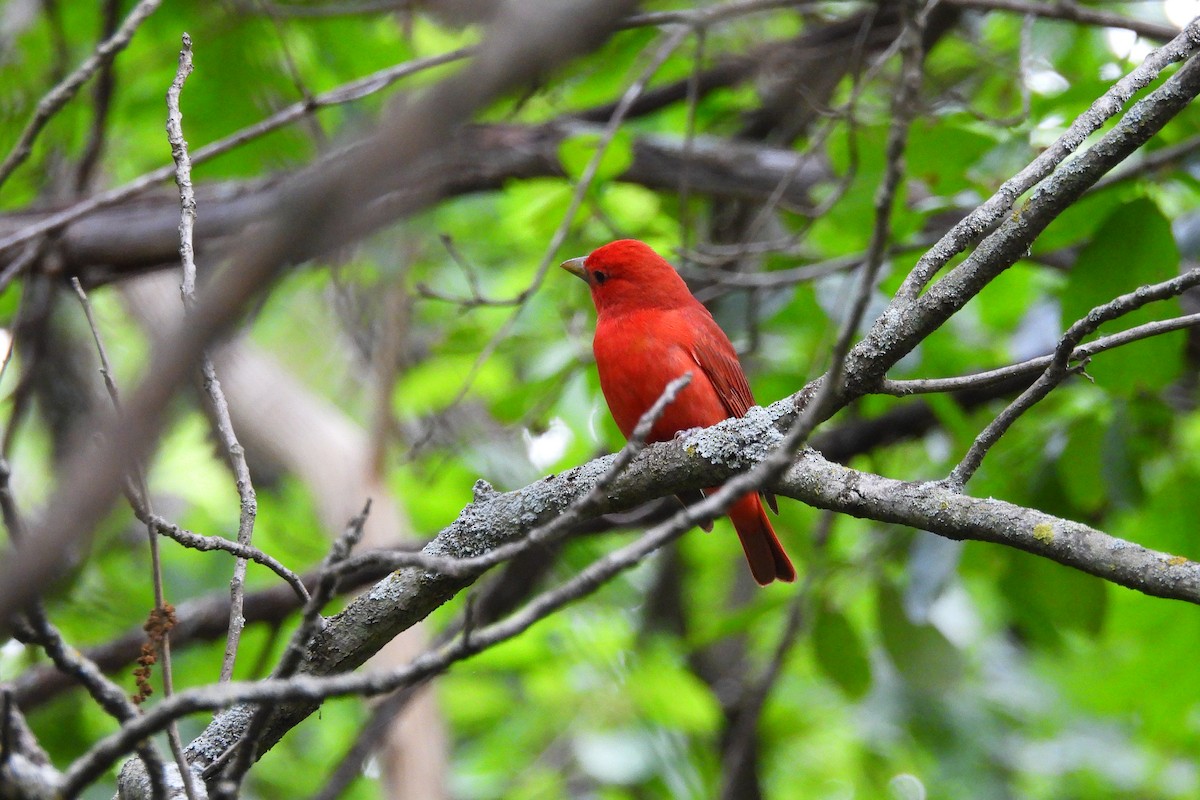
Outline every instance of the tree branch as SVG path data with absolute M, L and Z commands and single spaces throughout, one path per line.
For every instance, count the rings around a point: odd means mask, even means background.
M 398 630 L 411 625 L 461 588 L 462 580 L 441 578 L 410 568 L 394 572 L 332 619 L 315 640 L 301 674 L 286 681 L 226 684 L 178 693 L 101 743 L 67 773 L 73 787 L 126 751 L 133 742 L 181 715 L 243 702 L 220 715 L 188 749 L 195 765 L 204 766 L 238 736 L 260 702 L 279 704 L 263 740 L 267 747 L 331 695 L 382 693 L 423 680 L 449 664 L 531 624 L 528 615 L 565 601 L 565 595 L 549 593 L 525 612 L 422 658 L 401 671 L 381 675 L 346 674 Z M 1200 604 L 1200 563 L 1152 550 L 1078 523 L 998 500 L 971 498 L 937 483 L 901 481 L 842 467 L 806 449 L 768 489 L 821 508 L 864 518 L 913 526 L 950 538 L 998 543 L 1033 553 L 1147 594 Z M 782 436 L 772 422 L 782 419 L 781 408 L 751 410 L 750 414 L 647 449 L 609 487 L 596 512 L 625 509 L 656 496 L 746 479 L 745 471 L 764 460 Z M 609 472 L 612 455 L 517 490 L 472 504 L 425 549 L 442 555 L 479 552 L 520 536 L 526 528 L 551 519 Z M 603 569 L 640 557 L 679 533 L 668 523 L 606 560 Z M 586 585 L 598 577 L 590 568 L 578 577 L 578 585 Z M 693 519 L 697 510 L 689 507 L 674 519 Z
M 847 368 L 850 397 L 872 391 L 891 366 L 954 314 L 986 285 L 1023 256 L 1037 236 L 1065 209 L 1102 176 L 1145 143 L 1200 93 L 1200 65 L 1194 57 L 1157 89 L 1136 104 L 1098 142 L 1044 181 L 1019 211 L 1010 215 L 960 264 L 921 295 L 915 294 L 947 260 L 1004 215 L 1005 187 L 960 223 L 920 260 L 891 304 L 852 352 Z M 1200 44 L 1200 20 L 1189 26 L 1184 34 L 1146 60 L 1143 66 L 1189 57 Z M 1041 171 L 1043 155 L 1005 185 L 1021 186 Z M 1099 100 L 1080 120 L 1095 114 L 1105 105 Z
M 785 149 L 699 136 L 688 151 L 680 139 L 649 135 L 634 139 L 631 164 L 618 179 L 655 189 L 675 191 L 681 170 L 687 168 L 691 192 L 713 196 L 760 200 L 768 198 L 786 175 L 796 173 L 781 200 L 786 207 L 805 206 L 813 187 L 830 179 L 830 169 L 822 157 Z M 449 135 L 442 152 L 415 165 L 413 185 L 423 185 L 426 193 L 415 210 L 455 196 L 499 189 L 509 180 L 538 177 L 565 177 L 558 155 L 559 145 L 570 136 L 600 131 L 594 126 L 566 119 L 538 126 L 495 124 L 466 126 Z M 165 194 L 89 211 L 63 229 L 58 240 L 65 273 L 76 275 L 90 288 L 148 270 L 166 268 L 178 261 L 178 214 L 167 207 Z M 206 211 L 196 224 L 196 253 L 206 257 L 247 229 L 263 223 L 286 198 L 291 179 L 284 177 L 254 184 L 197 185 L 198 199 Z M 0 252 L 0 264 L 5 276 L 16 275 L 21 251 L 16 245 L 61 223 L 67 212 L 19 212 L 0 216 Z M 391 205 L 415 199 L 405 194 L 391 198 Z M 371 214 L 387 216 L 388 205 L 372 209 Z M 318 253 L 297 252 L 297 263 Z
M 157 9 L 162 0 L 140 0 L 113 35 L 100 44 L 84 63 L 40 100 L 33 116 L 21 133 L 15 146 L 0 166 L 0 186 L 4 183 L 12 173 L 32 153 L 32 146 L 38 135 L 51 118 L 57 113 L 96 72 L 109 63 L 127 46 L 143 22 Z
M 343 157 L 292 180 L 270 223 L 245 234 L 234 249 L 231 266 L 216 278 L 183 327 L 156 343 L 143 381 L 133 395 L 120 425 L 109 423 L 88 428 L 103 431 L 99 447 L 81 448 L 64 468 L 41 523 L 33 527 L 28 541 L 7 549 L 0 561 L 0 631 L 15 610 L 24 606 L 63 568 L 58 556 L 68 540 L 86 540 L 117 495 L 121 475 L 153 449 L 167 405 L 203 350 L 238 321 L 247 305 L 273 282 L 285 264 L 294 263 L 301 253 L 324 252 L 365 235 L 378 225 L 411 212 L 429 197 L 408 168 L 423 154 L 434 152 L 481 106 L 505 92 L 534 80 L 543 72 L 595 45 L 632 3 L 579 3 L 556 6 L 552 15 L 522 4 L 508 6 L 469 66 L 394 112 L 368 140 Z M 398 191 L 403 195 L 375 216 L 363 213 Z

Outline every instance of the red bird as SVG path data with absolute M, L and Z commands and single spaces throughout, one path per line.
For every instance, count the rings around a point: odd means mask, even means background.
M 728 418 L 742 416 L 755 403 L 733 347 L 706 307 L 694 298 L 674 268 L 643 242 L 618 239 L 584 257 L 568 260 L 560 266 L 587 282 L 599 316 L 593 344 L 601 387 L 615 422 L 628 439 L 643 413 L 660 397 L 669 382 L 689 371 L 693 378 L 652 427 L 648 442 L 666 441 L 682 430 L 710 426 Z M 736 501 L 728 510 L 756 582 L 765 585 L 776 579 L 791 582 L 796 577 L 794 569 L 775 534 L 757 493 L 748 494 Z

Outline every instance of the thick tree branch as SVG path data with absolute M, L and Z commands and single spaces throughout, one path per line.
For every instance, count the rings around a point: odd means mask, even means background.
M 813 451 L 804 451 L 771 487 L 775 492 L 819 507 L 864 518 L 912 526 L 954 539 L 994 542 L 1030 552 L 1148 594 L 1200 604 L 1200 563 L 1148 549 L 1090 527 L 1001 501 L 969 497 L 937 483 L 899 481 L 833 464 Z M 397 631 L 412 624 L 456 593 L 467 581 L 439 577 L 411 568 L 394 572 L 332 619 L 316 638 L 300 676 L 288 680 L 209 687 L 182 693 L 158 706 L 124 732 L 100 744 L 88 763 L 72 767 L 73 779 L 104 765 L 142 734 L 159 728 L 168 718 L 244 700 L 248 703 L 223 712 L 188 749 L 195 765 L 211 763 L 243 730 L 259 701 L 280 704 L 263 740 L 267 747 L 331 695 L 385 692 L 424 678 L 448 664 L 434 653 L 393 675 L 346 674 Z M 773 411 L 753 410 L 749 415 L 647 449 L 610 485 L 596 512 L 624 510 L 653 497 L 726 482 L 765 459 L 782 438 L 774 424 L 785 416 L 778 406 Z M 523 488 L 473 503 L 425 549 L 428 553 L 448 556 L 477 554 L 519 537 L 532 527 L 552 519 L 610 472 L 612 455 Z M 486 640 L 482 636 L 466 649 L 472 652 Z
M 1079 523 L 992 498 L 979 499 L 962 494 L 938 483 L 898 481 L 831 463 L 812 451 L 806 451 L 775 487 L 777 492 L 816 506 L 862 518 L 911 526 L 957 540 L 970 540 L 1002 544 L 1037 555 L 1149 595 L 1200 604 L 1200 564 L 1184 557 L 1153 550 Z
M 1194 22 L 1167 44 L 1152 53 L 1135 69 L 1120 80 L 1076 119 L 1062 136 L 1015 176 L 1005 182 L 995 194 L 959 223 L 921 259 L 902 285 L 893 305 L 912 302 L 949 260 L 988 233 L 1003 220 L 1019 197 L 1045 179 L 1110 118 L 1118 114 L 1125 103 L 1159 76 L 1171 64 L 1189 59 L 1200 45 L 1200 23 Z M 1165 86 L 1130 110 L 1119 125 L 1072 165 L 1071 175 L 1064 176 L 1062 172 L 1056 177 L 1068 182 L 1076 172 L 1099 172 L 1080 177 L 1077 192 L 1081 192 L 1097 181 L 1106 172 L 1143 144 L 1194 96 L 1194 76 L 1175 92 L 1164 92 Z M 1060 191 L 1051 191 L 1051 195 L 1061 198 L 1063 208 L 1078 197 L 1078 193 L 1067 195 Z M 1142 112 L 1149 112 L 1145 127 L 1141 125 Z M 1179 82 L 1178 73 L 1171 81 Z M 1034 234 L 1044 229 L 1044 223 Z
M 293 180 L 271 222 L 242 237 L 232 265 L 219 276 L 182 327 L 155 345 L 143 382 L 133 394 L 120 425 L 104 424 L 99 447 L 81 448 L 62 473 L 62 479 L 48 502 L 45 517 L 31 529 L 29 540 L 7 550 L 0 562 L 0 620 L 6 620 L 40 591 L 61 568 L 58 556 L 68 541 L 87 538 L 119 492 L 120 476 L 153 448 L 167 405 L 205 347 L 237 322 L 249 302 L 267 288 L 285 264 L 293 263 L 301 253 L 324 252 L 361 236 L 386 220 L 409 214 L 427 195 L 412 180 L 411 163 L 422 155 L 434 151 L 483 104 L 516 87 L 526 85 L 548 69 L 593 47 L 631 3 L 577 3 L 556 6 L 551 14 L 517 3 L 499 20 L 469 66 L 396 111 L 371 137 L 344 157 Z M 364 214 L 400 189 L 407 197 L 388 205 L 386 215 Z
M 1153 551 L 1081 524 L 997 500 L 971 498 L 939 484 L 899 481 L 835 465 L 813 451 L 804 451 L 770 488 L 775 492 L 821 508 L 865 518 L 908 525 L 951 538 L 995 542 L 1033 553 L 1145 593 L 1200 604 L 1200 564 L 1174 555 Z M 778 426 L 790 415 L 791 399 L 702 431 L 646 449 L 592 506 L 595 514 L 626 510 L 653 498 L 722 483 L 760 463 L 783 440 Z M 301 673 L 310 676 L 331 676 L 351 671 L 396 634 L 419 621 L 470 583 L 471 579 L 443 577 L 412 567 L 394 572 L 350 604 L 315 637 Z M 550 522 L 610 474 L 614 456 L 608 456 L 518 490 L 481 499 L 470 505 L 424 549 L 426 554 L 454 558 L 471 557 L 519 539 L 536 526 Z M 214 761 L 242 734 L 255 706 L 240 705 L 220 714 L 188 748 L 192 764 L 202 767 Z M 300 688 L 263 690 L 262 697 L 281 690 L 293 701 L 280 706 L 262 739 L 267 747 L 318 707 L 323 692 L 305 681 Z M 347 678 L 337 684 L 336 693 L 363 691 L 371 679 Z
M 1016 213 L 1009 214 L 967 259 L 918 297 L 917 292 L 945 261 L 1003 216 L 1004 189 L 969 215 L 919 262 L 898 294 L 850 356 L 847 371 L 850 397 L 872 391 L 891 366 L 952 316 L 993 279 L 1022 258 L 1038 235 L 1064 210 L 1101 177 L 1146 142 L 1200 93 L 1200 65 L 1194 57 L 1157 89 L 1136 104 L 1098 142 L 1042 182 L 1030 198 Z M 1200 42 L 1200 22 L 1195 22 L 1176 40 L 1159 51 L 1157 61 L 1190 57 Z M 1043 160 L 1041 156 L 1020 174 L 1031 180 L 1046 165 L 1033 169 Z M 1009 182 L 1015 186 L 1026 185 L 1015 178 Z M 1090 114 L 1102 104 L 1098 100 Z M 1157 60 L 1148 56 L 1147 65 Z
M 633 140 L 633 161 L 619 179 L 656 189 L 674 191 L 686 162 L 692 192 L 714 196 L 762 200 L 770 196 L 786 175 L 795 174 L 781 200 L 786 207 L 806 205 L 811 189 L 832 176 L 823 158 L 783 149 L 701 137 L 686 151 L 682 140 L 647 135 Z M 498 189 L 511 179 L 564 176 L 557 148 L 568 136 L 599 131 L 593 126 L 566 120 L 534 127 L 499 124 L 467 126 L 451 134 L 444 151 L 413 166 L 413 185 L 422 185 L 421 207 L 464 194 Z M 178 213 L 163 193 L 94 211 L 65 227 L 58 240 L 65 272 L 79 276 L 85 286 L 92 287 L 150 269 L 162 269 L 178 259 Z M 196 224 L 196 252 L 206 259 L 224 243 L 268 219 L 290 190 L 290 180 L 278 178 L 256 185 L 197 185 L 198 201 L 206 211 Z M 41 229 L 60 215 L 56 212 L 20 212 L 0 216 L 0 240 L 17 240 L 27 229 Z M 10 271 L 23 251 L 15 248 L 0 253 L 0 270 Z M 396 196 L 370 213 L 386 216 L 389 206 L 412 197 Z M 297 261 L 313 257 L 315 252 L 297 252 Z

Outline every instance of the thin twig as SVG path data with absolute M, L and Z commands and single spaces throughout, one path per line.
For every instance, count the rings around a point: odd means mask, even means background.
M 142 465 L 134 463 L 127 478 L 126 496 L 135 513 L 147 527 L 155 601 L 155 619 L 166 619 L 170 616 L 163 579 L 156 530 L 145 518 L 154 516 L 152 502 Z M 122 413 L 119 392 L 90 301 L 78 279 L 73 277 L 72 284 L 83 310 L 94 340 L 100 362 L 100 371 L 113 406 L 118 415 Z M 163 624 L 160 636 L 150 635 L 150 641 L 157 646 L 162 677 L 164 697 L 173 693 L 173 680 L 169 625 Z M 193 781 L 193 775 L 187 765 L 177 727 L 173 724 L 168 730 L 168 742 L 177 765 L 189 800 L 196 800 L 197 795 Z
M 242 558 L 261 564 L 274 572 L 294 589 L 301 602 L 307 602 L 309 595 L 300 577 L 286 567 L 275 558 L 257 548 L 217 536 L 206 536 L 182 529 L 154 513 L 144 479 L 140 470 L 133 477 L 134 490 L 131 494 L 130 501 L 136 516 L 154 532 L 172 539 L 186 547 L 204 552 L 221 550 Z M 72 277 L 71 282 L 82 306 L 97 349 L 101 364 L 100 371 L 115 410 L 120 411 L 120 398 L 107 355 L 94 315 L 90 301 L 77 278 Z
M 1081 339 L 1093 332 L 1102 324 L 1141 308 L 1149 303 L 1177 296 L 1188 289 L 1200 284 L 1200 269 L 1194 269 L 1170 280 L 1141 287 L 1093 309 L 1084 317 L 1074 323 L 1061 338 L 1051 361 L 1037 381 L 1019 396 L 978 435 L 967 452 L 945 481 L 945 486 L 959 491 L 973 475 L 988 452 L 1019 417 L 1042 399 L 1069 375 L 1082 369 L 1087 363 L 1074 367 L 1070 366 L 1072 356 Z
M 1054 355 L 1046 355 L 992 370 L 956 377 L 936 379 L 884 380 L 879 386 L 875 393 L 897 396 L 948 392 L 984 388 L 1016 377 L 1044 371 L 1054 360 Z M 1068 363 L 1086 360 L 1097 354 L 1140 340 L 1178 330 L 1200 326 L 1200 312 L 1189 315 L 1146 323 L 1115 334 L 1103 337 L 1077 347 L 1069 354 Z
M 823 377 L 815 396 L 798 419 L 787 437 L 799 439 L 791 447 L 798 447 L 817 423 L 838 400 L 843 391 L 845 362 L 876 285 L 887 250 L 891 229 L 891 216 L 897 190 L 904 174 L 904 155 L 909 131 L 916 114 L 922 79 L 924 10 L 917 9 L 917 0 L 906 0 L 902 5 L 904 23 L 897 41 L 903 54 L 899 85 L 892 107 L 893 116 L 886 145 L 884 178 L 876 193 L 874 223 L 866 258 L 860 270 L 854 299 L 834 345 L 830 359 L 831 365 Z
M 690 209 L 690 176 L 696 132 L 696 117 L 700 94 L 700 80 L 707 43 L 707 28 L 700 27 L 695 30 L 696 41 L 692 69 L 688 77 L 686 97 L 686 113 L 684 139 L 682 155 L 682 168 L 679 175 L 678 198 L 680 237 L 680 247 L 685 250 L 690 247 L 692 228 L 692 215 Z
M 1054 0 L 1050 2 L 1031 2 L 1027 0 L 945 0 L 948 4 L 964 8 L 987 10 L 1007 11 L 1024 15 L 1067 21 L 1079 24 L 1130 30 L 1148 38 L 1163 41 L 1171 39 L 1179 32 L 1174 27 L 1082 6 L 1070 0 Z
M 272 556 L 255 547 L 218 536 L 200 534 L 181 528 L 158 515 L 150 514 L 140 521 L 152 526 L 157 533 L 173 540 L 186 547 L 204 552 L 218 550 L 230 553 L 236 557 L 255 562 L 269 569 L 290 585 L 301 602 L 308 602 L 309 594 L 301 578 Z
M 527 300 L 540 288 L 547 272 L 570 230 L 576 215 L 598 171 L 603 157 L 633 104 L 644 92 L 649 81 L 671 54 L 681 45 L 688 32 L 688 28 L 679 28 L 668 35 L 645 69 L 624 93 L 599 138 L 595 152 L 582 171 L 567 210 L 552 237 L 529 285 L 516 296 L 516 307 L 479 353 L 458 390 L 448 403 L 448 407 L 454 407 L 464 399 L 484 365 L 515 326 Z M 419 448 L 425 442 L 417 442 L 413 449 Z
M 474 53 L 474 48 L 460 48 L 450 52 L 395 65 L 355 80 L 305 101 L 296 102 L 258 122 L 199 148 L 189 155 L 193 164 L 205 162 L 305 117 L 322 108 L 353 102 L 371 95 L 415 73 L 464 59 Z M 172 163 L 142 175 L 123 185 L 92 196 L 0 240 L 0 252 L 67 225 L 86 215 L 134 196 L 174 176 L 176 167 Z M 24 265 L 11 264 L 0 276 L 0 292 L 19 274 Z
M 180 96 L 184 83 L 192 71 L 191 37 L 183 33 L 178 69 L 167 95 L 168 117 L 167 127 L 181 200 L 180 251 L 182 266 L 181 295 L 186 309 L 190 312 L 196 305 L 196 267 L 194 259 L 193 234 L 196 212 L 196 202 L 191 180 L 191 164 L 186 141 L 183 135 Z M 203 384 L 217 432 L 233 469 L 239 498 L 239 520 L 237 542 L 247 548 L 252 545 L 253 531 L 257 510 L 257 500 L 244 452 L 233 428 L 226 400 L 210 356 L 205 352 L 201 365 Z M 220 674 L 221 682 L 231 681 L 241 635 L 245 622 L 243 612 L 247 559 L 239 554 L 236 558 L 230 585 L 231 599 L 229 631 Z
M 80 683 L 103 710 L 122 723 L 137 719 L 140 715 L 139 709 L 133 704 L 122 689 L 103 674 L 96 664 L 66 642 L 62 635 L 46 616 L 40 603 L 36 603 L 25 612 L 25 619 L 37 637 L 37 643 L 42 647 L 58 669 Z M 165 765 L 159 752 L 151 739 L 147 738 L 138 743 L 135 750 L 146 766 L 152 796 L 157 800 L 165 800 L 168 796 L 165 781 Z
M 650 26 L 682 25 L 697 29 L 701 29 L 742 16 L 785 8 L 815 5 L 815 0 L 733 0 L 732 2 L 689 10 L 654 12 L 650 12 L 631 16 L 620 22 L 617 27 L 621 29 Z
M 1140 65 L 1118 81 L 1072 122 L 1068 130 L 1016 175 L 1009 179 L 987 200 L 958 223 L 932 248 L 922 257 L 906 278 L 891 305 L 894 309 L 914 302 L 924 288 L 951 259 L 990 231 L 1004 218 L 1018 198 L 1049 175 L 1111 117 L 1117 115 L 1134 94 L 1151 83 L 1168 65 L 1188 59 L 1200 45 L 1200 24 L 1194 22 L 1167 44 L 1150 54 Z
M 788 269 L 754 273 L 745 273 L 720 270 L 685 270 L 684 275 L 718 286 L 733 288 L 758 289 L 773 289 L 791 286 L 830 275 L 857 269 L 866 263 L 867 253 L 858 253 L 850 255 L 840 256 Z M 735 245 L 718 247 L 706 246 L 701 252 L 688 255 L 688 260 L 694 263 L 703 261 L 722 262 L 734 257 L 767 252 L 788 252 L 795 243 L 789 240 L 782 249 L 776 249 L 773 242 L 764 242 L 759 248 L 752 242 L 743 247 Z M 924 249 L 934 242 L 928 239 L 919 239 L 914 241 L 889 246 L 884 254 L 888 257 Z
M 89 134 L 75 174 L 74 189 L 77 195 L 83 195 L 90 186 L 98 163 L 103 152 L 108 128 L 109 113 L 111 109 L 115 85 L 115 71 L 111 60 L 101 66 L 92 94 L 92 119 Z M 111 38 L 118 28 L 121 0 L 105 0 L 102 16 L 101 39 Z
M 32 145 L 41 131 L 49 121 L 76 93 L 81 86 L 100 68 L 113 60 L 118 53 L 126 47 L 142 23 L 157 9 L 162 0 L 140 0 L 113 35 L 99 45 L 84 63 L 57 85 L 39 101 L 33 116 L 26 125 L 13 149 L 0 166 L 0 186 L 4 183 L 16 168 L 27 159 L 32 151 Z
M 810 151 L 819 152 L 837 128 L 837 122 L 844 120 L 846 125 L 848 163 L 844 172 L 818 207 L 803 211 L 808 222 L 788 237 L 787 248 L 795 248 L 808 233 L 813 222 L 821 217 L 838 203 L 853 184 L 859 168 L 859 151 L 855 109 L 866 87 L 899 46 L 899 39 L 895 40 L 875 60 L 863 76 L 853 67 L 861 61 L 874 21 L 874 11 L 864 15 L 852 48 L 845 72 L 851 75 L 853 83 L 850 97 L 841 109 L 827 114 L 827 124 L 818 128 L 807 144 Z M 754 218 L 746 228 L 744 238 L 754 241 L 767 226 L 775 210 L 783 204 L 783 198 L 789 187 L 800 175 L 802 165 L 796 164 L 780 177 L 768 198 L 757 211 Z M 744 251 L 736 246 L 722 247 L 718 245 L 705 247 L 712 252 L 725 251 L 731 253 L 731 258 L 740 258 L 750 250 Z M 709 271 L 718 276 L 730 276 L 732 282 L 739 280 L 738 275 L 753 280 L 751 275 L 727 269 Z M 697 297 L 706 303 L 715 293 L 707 292 Z M 721 265 L 727 264 L 730 258 L 716 262 Z
M 186 285 L 189 279 L 194 287 L 195 273 L 192 239 L 196 205 L 190 178 L 190 163 L 187 157 L 186 143 L 182 134 L 179 96 L 186 78 L 192 72 L 191 40 L 187 33 L 183 33 L 177 71 L 166 97 L 168 109 L 167 127 L 168 137 L 176 167 L 176 179 L 181 195 L 180 249 Z M 193 776 L 183 752 L 177 728 L 172 727 L 168 732 L 169 741 L 179 763 L 185 790 L 189 800 L 196 800 L 197 794 Z M 156 609 L 161 612 L 165 607 L 162 589 L 161 567 L 158 560 L 157 533 L 151 528 L 151 537 L 156 589 Z M 170 649 L 169 630 L 165 630 L 161 640 L 164 663 L 163 673 L 164 695 L 171 694 L 173 680 L 170 665 Z M 231 638 L 233 634 L 233 611 L 231 611 Z M 244 567 L 245 561 L 240 558 L 236 563 Z M 236 607 L 237 618 L 241 618 L 240 607 Z
M 290 640 L 273 674 L 275 678 L 285 679 L 294 675 L 301 664 L 305 652 L 312 638 L 323 625 L 321 612 L 336 591 L 337 579 L 334 569 L 348 559 L 353 549 L 361 539 L 371 506 L 368 499 L 361 513 L 352 519 L 344 532 L 333 544 L 322 565 L 317 585 L 303 611 L 300 623 Z M 206 767 L 205 776 L 211 776 L 229 759 L 212 794 L 216 800 L 237 800 L 244 777 L 259 755 L 260 735 L 269 723 L 273 713 L 272 705 L 263 705 L 258 708 L 239 739 L 227 750 L 225 756 Z
M 1114 185 L 1160 169 L 1166 166 L 1178 164 L 1195 155 L 1200 149 L 1200 136 L 1193 136 L 1176 144 L 1167 146 L 1141 156 L 1137 161 L 1123 166 L 1113 171 L 1094 184 L 1091 191 L 1096 192 Z

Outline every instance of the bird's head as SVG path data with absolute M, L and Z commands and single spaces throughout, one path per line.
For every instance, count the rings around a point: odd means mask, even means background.
M 672 266 L 642 241 L 626 239 L 612 242 L 597 249 L 587 256 L 568 260 L 561 264 L 562 268 L 581 278 L 589 285 L 594 303 L 599 313 L 647 308 L 672 308 L 695 302 L 686 285 Z

